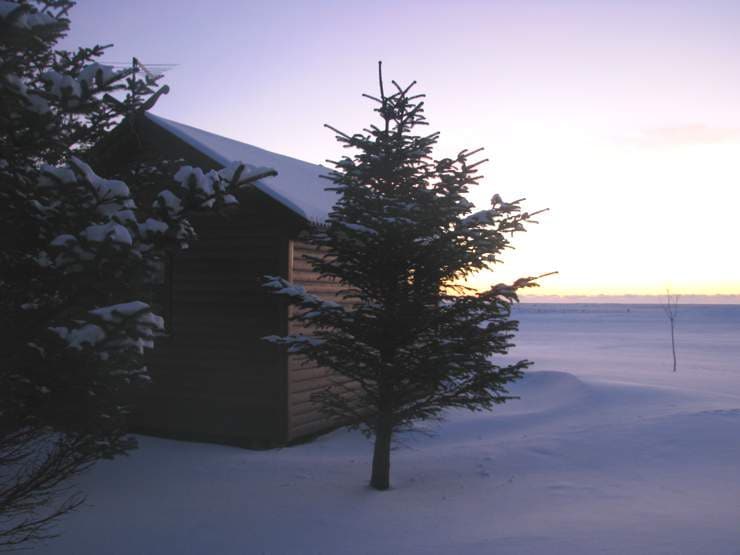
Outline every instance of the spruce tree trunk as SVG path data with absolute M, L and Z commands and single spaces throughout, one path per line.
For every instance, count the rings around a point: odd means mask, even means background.
M 375 432 L 375 439 L 371 477 L 370 484 L 372 488 L 379 490 L 388 490 L 390 485 L 389 479 L 390 473 L 390 453 L 392 433 L 392 427 L 390 423 L 390 419 L 384 415 L 380 415 Z

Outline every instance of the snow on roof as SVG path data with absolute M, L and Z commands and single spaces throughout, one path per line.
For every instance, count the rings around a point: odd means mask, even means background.
M 221 165 L 226 166 L 233 162 L 242 162 L 250 166 L 271 168 L 277 171 L 277 176 L 263 179 L 256 182 L 255 187 L 306 219 L 316 223 L 324 222 L 337 199 L 337 193 L 324 189 L 332 183 L 318 176 L 328 174 L 328 170 L 324 167 L 272 152 L 244 143 L 148 113 L 147 118 Z

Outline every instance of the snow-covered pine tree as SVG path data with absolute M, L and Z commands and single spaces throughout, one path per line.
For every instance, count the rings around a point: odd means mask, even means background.
M 511 232 L 522 231 L 533 214 L 521 212 L 519 202 L 505 203 L 495 194 L 489 209 L 473 212 L 473 206 L 464 196 L 479 181 L 477 151 L 463 151 L 453 158 L 433 159 L 431 154 L 439 133 L 420 135 L 416 130 L 425 124 L 422 96 L 410 94 L 413 84 L 403 89 L 393 81 L 394 91 L 386 95 L 380 74 L 380 96 L 366 96 L 376 103 L 380 122 L 353 136 L 334 129 L 338 141 L 356 152 L 334 163 L 331 188 L 342 194 L 324 226 L 315 227 L 310 238 L 321 250 L 310 262 L 324 278 L 341 283 L 343 303 L 323 300 L 277 277 L 269 277 L 266 286 L 287 297 L 300 308 L 294 317 L 312 330 L 312 334 L 268 338 L 292 352 L 333 370 L 344 379 L 318 396 L 325 412 L 376 436 L 370 485 L 381 490 L 389 488 L 390 451 L 393 435 L 419 421 L 439 417 L 446 408 L 487 409 L 510 398 L 504 385 L 520 377 L 530 362 L 503 363 L 499 357 L 509 350 L 518 323 L 509 317 L 518 288 L 533 285 L 533 278 L 524 278 L 511 285 L 498 284 L 483 292 L 466 287 L 465 279 L 492 266 L 509 243 Z
M 160 192 L 154 202 L 141 203 L 124 181 L 100 177 L 82 159 L 111 127 L 133 111 L 147 109 L 165 89 L 155 90 L 152 82 L 142 82 L 132 70 L 117 71 L 95 61 L 104 51 L 104 47 L 82 48 L 74 52 L 55 49 L 55 44 L 68 30 L 71 0 L 0 0 L 0 549 L 47 537 L 56 519 L 79 505 L 84 497 L 70 488 L 69 480 L 102 457 L 112 457 L 135 446 L 125 429 L 127 390 L 148 379 L 142 356 L 164 324 L 151 308 L 152 284 L 167 254 L 195 237 L 187 218 L 188 211 L 216 208 L 237 202 L 232 192 L 265 172 L 238 164 L 216 173 L 185 166 L 175 172 L 173 187 Z M 148 165 L 148 173 L 163 169 Z

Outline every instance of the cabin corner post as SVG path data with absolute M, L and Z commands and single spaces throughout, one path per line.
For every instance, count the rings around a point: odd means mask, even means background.
M 283 441 L 286 443 L 292 439 L 291 429 L 292 423 L 291 404 L 292 392 L 290 370 L 290 356 L 286 351 L 282 358 L 281 371 L 281 390 L 280 401 L 282 405 L 283 433 Z M 293 280 L 294 241 L 289 237 L 282 237 L 280 243 L 280 252 L 282 253 L 280 267 L 280 275 L 289 281 Z M 280 333 L 284 336 L 290 334 L 290 318 L 292 314 L 292 307 L 286 302 L 281 302 L 281 320 Z

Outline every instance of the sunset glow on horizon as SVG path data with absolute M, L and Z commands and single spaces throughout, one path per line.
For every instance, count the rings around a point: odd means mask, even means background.
M 543 295 L 661 295 L 668 289 L 677 294 L 740 295 L 739 227 L 737 212 L 740 201 L 740 37 L 740 2 L 669 2 L 625 3 L 572 1 L 536 2 L 381 2 L 370 4 L 335 2 L 214 2 L 208 5 L 167 0 L 125 3 L 81 1 L 71 14 L 72 30 L 64 46 L 116 43 L 102 60 L 126 60 L 136 55 L 146 64 L 177 63 L 164 80 L 173 90 L 153 109 L 156 114 L 317 164 L 343 154 L 324 122 L 348 132 L 357 132 L 372 122 L 371 104 L 359 95 L 377 91 L 376 63 L 383 59 L 385 77 L 404 84 L 416 79 L 418 92 L 425 93 L 430 130 L 442 132 L 436 156 L 450 156 L 465 148 L 485 147 L 484 179 L 470 198 L 483 209 L 494 192 L 509 200 L 526 197 L 525 210 L 548 209 L 526 233 L 515 236 L 502 264 L 494 273 L 483 273 L 470 282 L 476 287 L 554 271 L 533 293 Z

